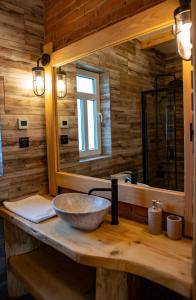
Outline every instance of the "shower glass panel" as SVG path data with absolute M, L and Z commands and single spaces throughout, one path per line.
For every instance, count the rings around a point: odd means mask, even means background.
M 183 116 L 183 89 L 181 80 L 175 80 L 169 83 L 167 88 L 163 88 L 147 91 L 142 93 L 142 112 L 143 146 L 143 182 L 151 186 L 156 187 L 173 190 L 182 191 L 184 190 L 184 139 Z

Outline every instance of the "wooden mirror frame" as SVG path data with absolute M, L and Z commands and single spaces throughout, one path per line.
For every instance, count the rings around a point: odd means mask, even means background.
M 58 187 L 61 187 L 82 192 L 87 192 L 94 187 L 110 187 L 110 181 L 103 179 L 59 171 L 59 157 L 57 139 L 57 121 L 56 98 L 56 68 L 62 65 L 72 62 L 101 49 L 114 46 L 120 43 L 136 38 L 140 36 L 166 27 L 174 23 L 173 12 L 179 5 L 178 0 L 167 0 L 155 6 L 97 32 L 63 48 L 53 52 L 52 43 L 45 44 L 44 52 L 51 55 L 51 63 L 45 68 L 46 74 L 46 90 L 45 94 L 47 147 L 49 187 L 49 191 L 52 196 L 58 194 Z M 147 188 L 120 183 L 119 186 L 119 200 L 123 202 L 128 203 L 146 208 L 150 206 L 152 199 L 157 199 L 162 202 L 163 210 L 167 212 L 179 215 L 184 217 L 184 234 L 187 236 L 192 236 L 192 202 L 193 180 L 193 164 L 192 143 L 190 140 L 190 125 L 192 122 L 192 90 L 191 67 L 191 62 L 183 61 L 183 90 L 184 112 L 184 182 L 184 192 L 171 191 L 153 187 Z

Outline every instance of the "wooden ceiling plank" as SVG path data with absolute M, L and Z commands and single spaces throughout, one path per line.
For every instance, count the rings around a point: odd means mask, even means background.
M 155 46 L 163 43 L 174 39 L 175 37 L 171 30 L 170 31 L 157 34 L 140 41 L 141 48 L 144 49 L 151 48 Z

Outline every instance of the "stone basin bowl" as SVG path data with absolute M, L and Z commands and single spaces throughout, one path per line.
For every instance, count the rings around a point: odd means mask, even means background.
M 57 196 L 53 199 L 53 207 L 59 217 L 63 220 L 67 222 L 72 226 L 79 229 L 86 230 L 95 230 L 103 221 L 105 216 L 108 212 L 111 206 L 111 202 L 109 200 L 96 196 L 78 193 L 64 193 L 66 194 L 61 194 Z

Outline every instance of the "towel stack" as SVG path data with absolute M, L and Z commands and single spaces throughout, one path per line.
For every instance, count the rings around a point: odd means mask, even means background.
M 9 210 L 22 217 L 32 222 L 37 223 L 38 223 L 52 217 L 56 215 L 56 214 L 52 206 L 52 202 L 39 195 L 34 195 L 24 199 L 13 202 L 6 202 L 8 201 L 3 202 L 4 206 Z

